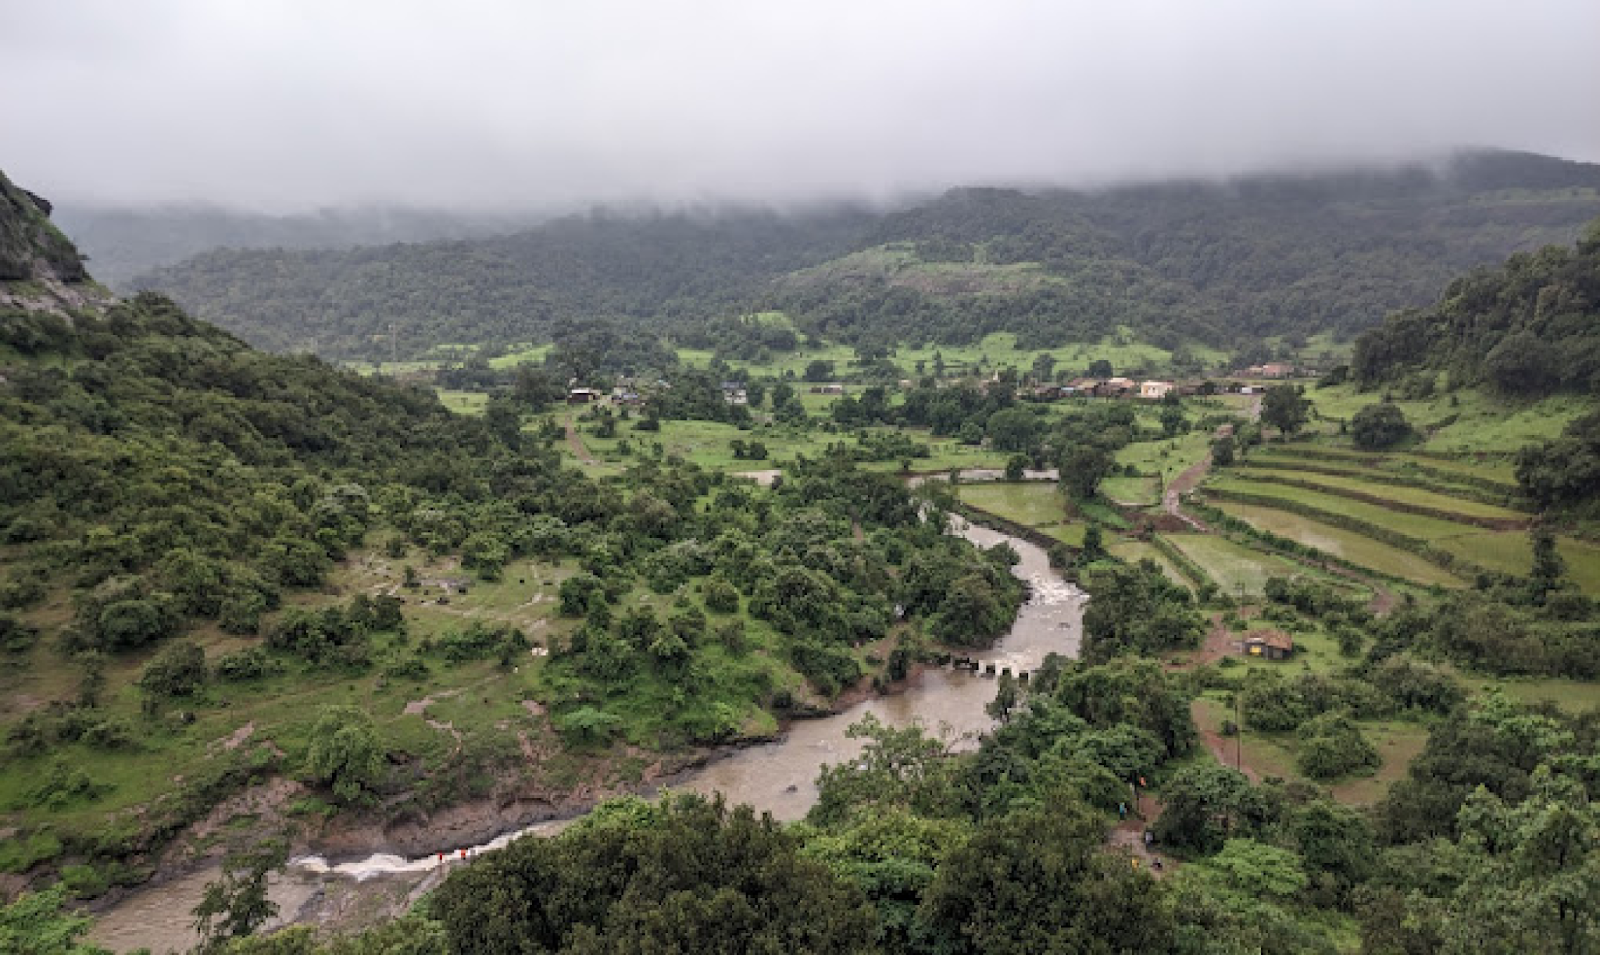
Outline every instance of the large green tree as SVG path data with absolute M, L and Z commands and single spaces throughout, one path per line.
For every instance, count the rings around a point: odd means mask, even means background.
M 1300 386 L 1286 383 L 1270 387 L 1264 392 L 1260 416 L 1263 423 L 1276 428 L 1286 437 L 1297 433 L 1309 419 L 1311 403 Z
M 1103 851 L 1106 823 L 1076 801 L 1054 801 L 1039 808 L 1014 812 L 988 823 L 940 866 L 917 917 L 934 941 L 934 950 L 954 953 L 1065 952 L 1141 953 L 1172 950 L 1174 922 L 1152 877 L 1131 867 L 1125 858 Z
M 313 729 L 306 764 L 307 770 L 316 781 L 326 786 L 340 801 L 353 804 L 371 801 L 385 771 L 385 750 L 375 724 L 366 712 L 350 706 L 330 706 L 324 708 Z

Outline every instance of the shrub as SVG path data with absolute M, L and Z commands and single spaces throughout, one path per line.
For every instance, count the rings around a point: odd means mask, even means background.
M 706 581 L 702 589 L 705 605 L 709 610 L 719 613 L 734 613 L 738 611 L 740 596 L 738 591 L 727 579 L 720 576 L 713 576 Z
M 1361 769 L 1376 768 L 1382 761 L 1376 749 L 1361 733 L 1358 727 L 1344 713 L 1329 712 L 1308 720 L 1300 727 L 1301 742 L 1296 764 L 1304 774 L 1314 779 L 1323 780 L 1339 777 Z
M 193 695 L 204 683 L 206 674 L 204 651 L 194 643 L 180 642 L 165 647 L 146 668 L 139 681 L 139 686 L 147 692 L 159 696 L 175 697 Z
M 1356 413 L 1351 421 L 1351 436 L 1356 447 L 1367 450 L 1378 450 L 1392 447 L 1409 437 L 1412 430 L 1399 406 L 1387 403 L 1376 403 L 1363 408 Z
M 218 659 L 215 670 L 217 678 L 226 682 L 241 682 L 258 679 L 283 673 L 285 669 L 284 665 L 269 654 L 265 648 L 257 646 L 227 654 Z

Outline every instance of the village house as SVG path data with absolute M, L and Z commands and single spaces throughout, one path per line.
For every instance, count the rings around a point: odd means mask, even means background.
M 720 384 L 725 402 L 730 405 L 746 405 L 748 401 L 748 394 L 744 383 L 739 381 L 725 381 Z
M 1149 380 L 1139 383 L 1139 397 L 1146 399 L 1162 399 L 1174 390 L 1175 385 L 1172 381 Z
M 602 394 L 599 390 L 590 388 L 574 388 L 568 391 L 567 404 L 585 404 L 597 401 L 602 398 Z
M 1271 660 L 1287 660 L 1293 653 L 1293 637 L 1282 630 L 1270 629 L 1251 633 L 1245 638 L 1245 650 L 1249 655 L 1262 657 Z
M 1248 367 L 1241 372 L 1242 377 L 1278 379 L 1292 376 L 1295 372 L 1295 366 L 1287 363 L 1267 363 Z
M 1136 389 L 1136 383 L 1131 379 L 1124 377 L 1114 377 L 1104 381 L 1098 390 L 1099 394 L 1109 397 L 1120 397 L 1125 396 Z
M 845 389 L 843 385 L 834 383 L 813 386 L 810 390 L 812 394 L 831 395 L 841 395 L 845 394 Z

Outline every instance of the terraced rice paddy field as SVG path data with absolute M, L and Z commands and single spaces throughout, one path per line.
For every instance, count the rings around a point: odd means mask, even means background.
M 1462 587 L 1465 582 L 1424 558 L 1365 536 L 1293 513 L 1269 507 L 1231 503 L 1216 503 L 1220 510 L 1257 528 L 1300 543 L 1367 568 L 1424 586 Z
M 1424 476 L 1443 485 L 1490 485 L 1510 496 L 1518 492 L 1513 465 L 1508 459 L 1483 455 L 1470 458 L 1456 458 L 1399 452 L 1376 453 L 1325 445 L 1295 446 L 1259 449 L 1251 453 L 1252 461 L 1294 463 L 1309 466 L 1327 466 L 1348 468 L 1370 473 Z
M 1219 471 L 1206 485 L 1214 505 L 1253 526 L 1389 575 L 1424 585 L 1463 586 L 1476 568 L 1515 575 L 1527 574 L 1533 561 L 1527 528 L 1532 515 L 1518 506 L 1510 464 L 1500 460 L 1447 459 L 1413 454 L 1378 454 L 1321 446 L 1292 445 L 1258 450 L 1244 466 Z M 1570 578 L 1589 594 L 1600 593 L 1600 545 L 1564 536 L 1557 541 Z M 1382 539 L 1396 533 L 1461 562 L 1450 571 L 1398 541 Z M 1248 495 L 1248 500 L 1227 500 L 1229 495 Z
M 1339 475 L 1253 462 L 1247 473 L 1251 479 L 1281 484 L 1308 485 L 1313 489 L 1360 499 L 1377 497 L 1384 501 L 1439 513 L 1459 515 L 1468 518 L 1526 524 L 1530 515 L 1507 507 L 1461 496 L 1466 490 L 1451 488 L 1456 493 L 1392 483 L 1388 475 L 1356 472 Z
M 1337 585 L 1344 589 L 1346 582 L 1310 570 L 1303 565 L 1286 557 L 1263 552 L 1218 535 L 1194 533 L 1163 534 L 1164 539 L 1201 568 L 1214 581 L 1224 594 L 1231 596 L 1258 597 L 1262 594 L 1267 579 L 1274 577 L 1290 578 L 1311 575 L 1324 582 Z M 1364 597 L 1371 595 L 1368 590 L 1351 587 L 1352 595 Z

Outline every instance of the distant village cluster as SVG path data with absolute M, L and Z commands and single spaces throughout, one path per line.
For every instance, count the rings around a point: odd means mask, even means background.
M 1258 382 L 1264 379 L 1279 380 L 1298 376 L 1304 373 L 1298 366 L 1287 363 L 1267 363 L 1238 369 L 1223 379 L 1154 379 L 1138 380 L 1126 377 L 1079 377 L 1057 384 L 1039 384 L 1018 389 L 1017 398 L 1035 401 L 1051 401 L 1072 398 L 1097 398 L 1162 400 L 1170 395 L 1187 396 L 1223 394 L 1253 394 L 1259 390 Z M 633 379 L 623 378 L 608 392 L 599 388 L 570 386 L 567 398 L 567 404 L 582 405 L 607 401 L 616 406 L 641 407 L 648 402 Z M 725 402 L 736 407 L 750 403 L 745 381 L 731 380 L 719 383 Z M 838 382 L 813 383 L 809 388 L 811 394 L 844 396 L 847 392 L 846 385 Z M 1015 381 L 998 373 L 977 383 L 987 390 L 1015 385 Z M 911 390 L 917 383 L 910 379 L 902 379 L 897 383 L 902 390 Z M 657 380 L 653 386 L 661 390 L 671 387 L 667 380 Z M 954 384 L 958 380 L 941 380 L 940 385 Z

